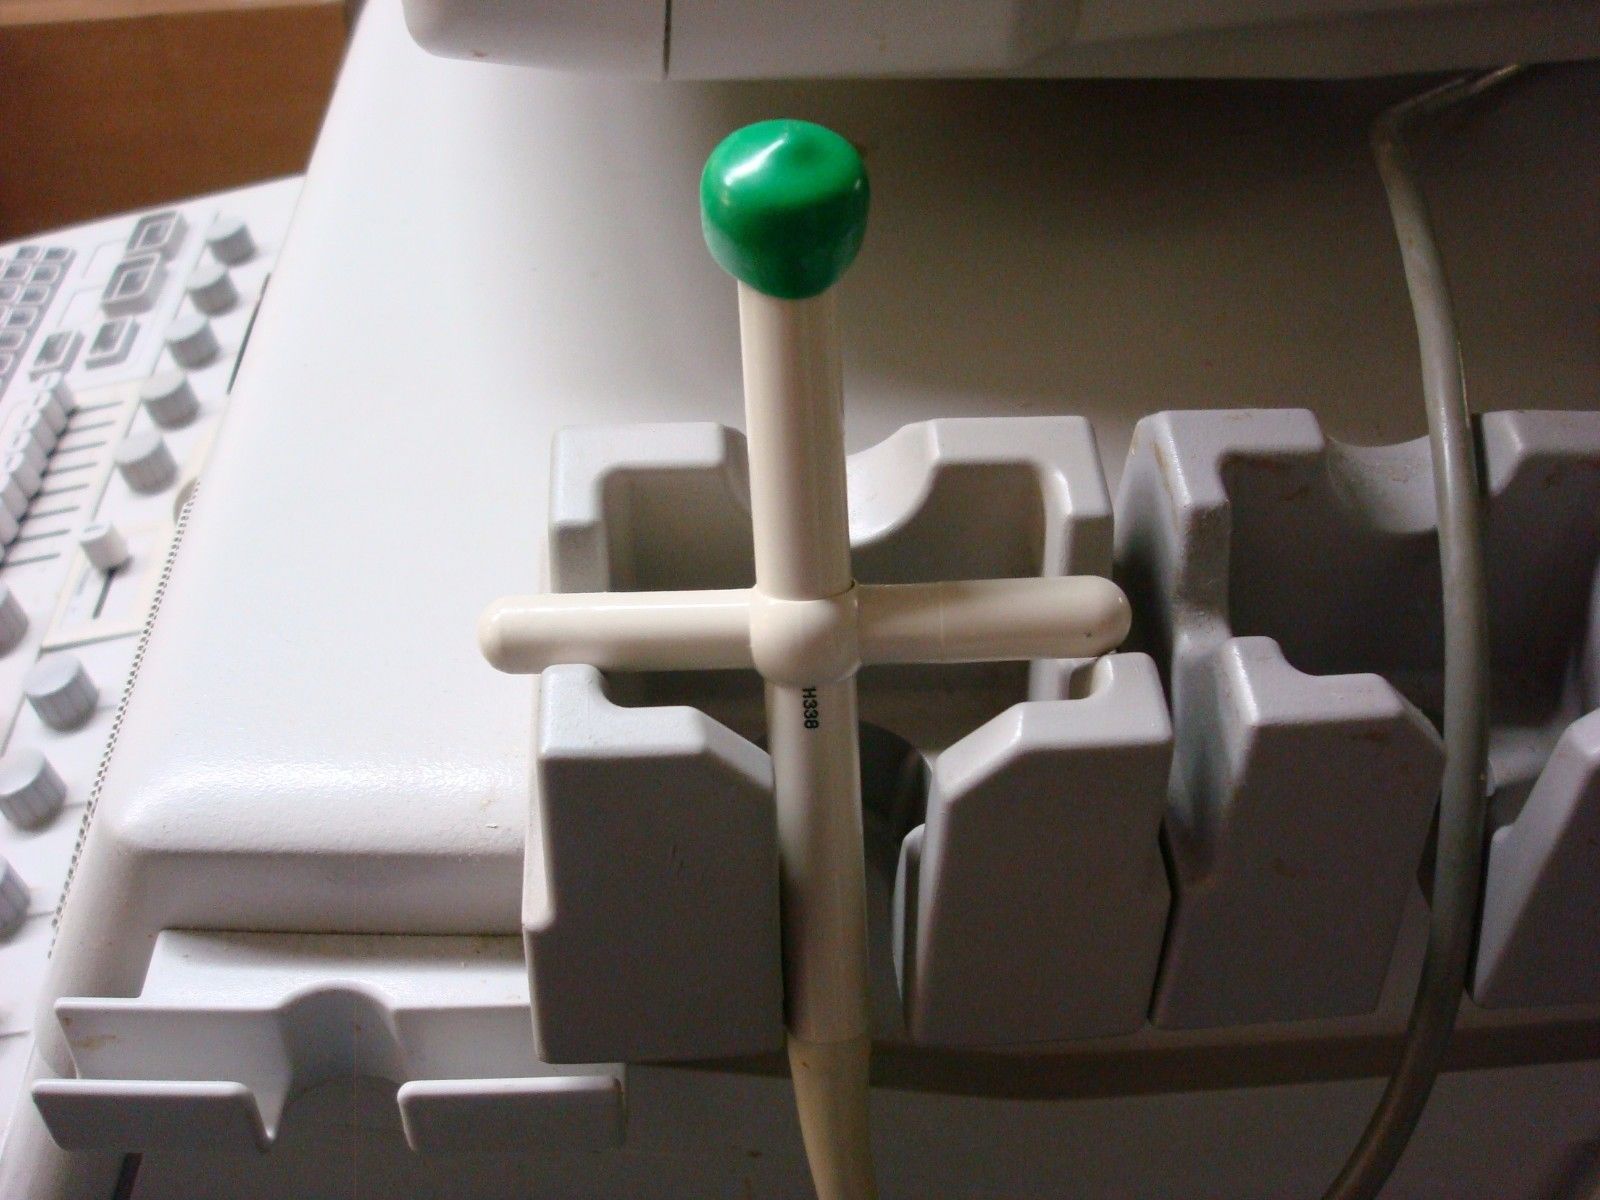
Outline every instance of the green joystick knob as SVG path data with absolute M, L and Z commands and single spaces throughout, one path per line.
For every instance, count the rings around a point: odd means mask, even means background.
M 728 272 L 755 290 L 780 299 L 798 300 L 814 296 L 832 287 L 857 256 L 865 231 L 869 197 L 868 177 L 859 154 L 845 138 L 827 128 L 798 119 L 767 120 L 741 128 L 724 139 L 707 159 L 700 185 L 703 233 L 714 260 Z

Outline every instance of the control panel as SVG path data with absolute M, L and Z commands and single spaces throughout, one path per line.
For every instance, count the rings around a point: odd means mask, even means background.
M 117 709 L 182 513 L 227 403 L 234 374 L 299 192 L 300 179 L 286 179 L 54 232 L 0 249 L 0 730 L 0 1135 L 9 1123 L 31 1046 L 36 994 L 53 938 L 53 918 L 68 876 Z

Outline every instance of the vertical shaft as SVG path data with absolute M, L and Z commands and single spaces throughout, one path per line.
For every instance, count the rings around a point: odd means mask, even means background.
M 797 301 L 768 296 L 741 282 L 738 287 L 756 577 L 756 588 L 773 598 L 787 600 L 823 599 L 846 591 L 851 584 L 842 417 L 841 370 L 833 291 Z
M 786 1003 L 790 1059 L 803 1135 L 820 1200 L 865 1200 L 874 1194 L 868 1133 L 867 945 L 855 682 L 848 678 L 802 687 L 768 682 L 766 700 L 780 851 Z M 832 597 L 851 587 L 839 355 L 832 292 L 797 301 L 771 297 L 741 283 L 739 292 L 757 591 L 779 600 L 802 601 Z

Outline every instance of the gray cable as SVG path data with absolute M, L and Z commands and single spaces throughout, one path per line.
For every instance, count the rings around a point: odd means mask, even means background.
M 1443 587 L 1444 671 L 1443 731 L 1445 751 L 1429 934 L 1423 970 L 1400 1059 L 1363 1134 L 1323 1200 L 1373 1200 L 1402 1156 L 1430 1095 L 1458 1014 L 1475 929 L 1487 798 L 1485 780 L 1488 714 L 1489 659 L 1479 486 L 1473 432 L 1464 391 L 1460 354 L 1447 281 L 1403 135 L 1409 121 L 1478 94 L 1520 71 L 1514 66 L 1446 84 L 1385 111 L 1373 126 L 1372 142 L 1400 247 L 1417 330 L 1436 494 Z

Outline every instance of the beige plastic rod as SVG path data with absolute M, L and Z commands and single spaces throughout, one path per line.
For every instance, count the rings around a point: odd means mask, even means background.
M 497 669 L 509 673 L 537 673 L 557 663 L 584 663 L 606 670 L 633 671 L 751 667 L 748 590 L 624 593 L 579 593 L 507 597 L 494 602 L 479 619 L 478 640 L 485 658 Z
M 807 648 L 811 659 L 860 665 L 923 662 L 968 662 L 1093 657 L 1111 650 L 1126 637 L 1132 613 L 1122 590 L 1106 578 L 1085 576 L 882 585 L 859 584 L 829 601 L 842 610 L 828 629 L 833 638 L 813 640 Z M 581 593 L 508 597 L 493 603 L 479 621 L 479 641 L 486 660 L 507 673 L 536 673 L 558 663 L 587 663 L 605 670 L 628 671 L 750 668 L 756 665 L 751 644 L 753 590 L 737 589 L 695 592 Z M 804 657 L 794 669 L 804 674 Z

